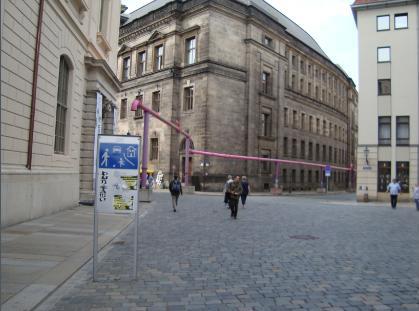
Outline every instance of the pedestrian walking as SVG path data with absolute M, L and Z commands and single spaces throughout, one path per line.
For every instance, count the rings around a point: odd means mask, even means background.
M 237 219 L 238 205 L 239 199 L 242 192 L 242 188 L 240 178 L 239 176 L 236 176 L 233 182 L 230 183 L 229 186 L 228 190 L 229 194 L 229 204 L 231 211 L 231 217 L 235 219 Z
M 229 208 L 229 194 L 228 190 L 229 188 L 229 184 L 233 182 L 232 176 L 230 175 L 228 175 L 227 180 L 224 186 L 223 190 L 225 195 L 224 194 L 224 199 L 225 207 L 228 208 Z
M 417 211 L 419 211 L 419 183 L 416 183 L 416 186 L 414 188 L 413 197 L 416 204 Z
M 401 188 L 399 184 L 396 179 L 393 179 L 391 183 L 387 186 L 387 192 L 391 193 L 390 194 L 391 201 L 391 205 L 393 209 L 397 209 L 396 208 L 398 196 L 401 191 Z
M 246 201 L 248 194 L 249 196 L 250 191 L 250 187 L 246 176 L 242 176 L 242 179 L 241 183 L 242 189 L 241 198 L 242 208 L 245 208 Z
M 169 186 L 169 190 L 171 194 L 172 200 L 173 213 L 174 212 L 176 212 L 176 208 L 178 205 L 178 201 L 179 195 L 183 195 L 181 182 L 179 180 L 177 175 L 174 175 L 174 179 L 170 182 Z

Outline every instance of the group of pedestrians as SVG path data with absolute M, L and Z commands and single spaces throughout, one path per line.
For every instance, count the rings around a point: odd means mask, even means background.
M 398 183 L 396 179 L 393 179 L 391 183 L 387 186 L 387 190 L 390 194 L 391 208 L 396 209 L 398 198 L 399 193 L 400 195 L 401 189 L 400 184 Z M 419 183 L 417 183 L 415 187 L 413 189 L 413 198 L 415 202 L 417 210 L 418 212 L 419 210 Z
M 232 175 L 228 175 L 227 180 L 224 186 L 224 199 L 225 207 L 230 209 L 231 213 L 231 218 L 237 219 L 239 201 L 241 198 L 242 208 L 245 208 L 246 200 L 250 192 L 250 187 L 246 176 L 236 176 L 233 181 Z

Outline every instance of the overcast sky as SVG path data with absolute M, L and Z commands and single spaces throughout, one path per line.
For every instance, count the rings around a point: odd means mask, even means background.
M 300 26 L 314 38 L 323 50 L 333 62 L 341 66 L 358 85 L 358 68 L 357 31 L 350 7 L 354 0 L 265 0 Z M 128 13 L 152 1 L 148 0 L 121 0 L 122 4 L 128 5 Z

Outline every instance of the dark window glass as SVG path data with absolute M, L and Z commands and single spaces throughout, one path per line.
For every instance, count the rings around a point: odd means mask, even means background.
M 288 121 L 289 117 L 288 112 L 289 111 L 288 108 L 284 108 L 284 126 L 287 127 L 288 127 L 289 123 Z
M 160 91 L 157 91 L 152 93 L 152 110 L 154 110 L 156 112 L 160 112 Z
M 379 80 L 378 81 L 378 95 L 391 95 L 391 79 L 381 79 Z
M 146 52 L 139 52 L 137 56 L 137 76 L 141 76 L 145 73 L 146 69 Z
M 287 169 L 283 169 L 282 174 L 283 185 L 284 183 L 285 185 L 288 181 L 287 180 Z
M 288 137 L 284 137 L 283 140 L 283 152 L 284 156 L 288 156 Z
M 409 193 L 409 162 L 396 162 L 396 177 L 399 183 L 401 188 L 401 192 L 405 193 Z
M 161 70 L 163 67 L 163 45 L 158 45 L 160 46 L 156 46 L 154 50 L 154 70 Z
M 409 116 L 400 116 L 396 118 L 396 126 L 397 124 L 396 133 L 396 144 L 399 145 L 409 145 L 410 136 L 409 121 Z
M 391 117 L 379 117 L 378 120 L 378 144 L 381 145 L 391 145 Z
M 271 162 L 268 161 L 264 161 L 260 164 L 262 164 L 262 172 L 265 173 L 270 173 L 271 169 Z M 261 152 L 262 158 L 269 158 L 271 157 L 271 153 L 270 150 L 262 150 Z
M 184 111 L 192 110 L 193 108 L 193 103 L 194 91 L 193 87 L 189 87 L 184 89 Z
M 261 136 L 263 136 L 267 137 L 271 135 L 271 112 L 266 110 L 261 114 Z
M 130 57 L 127 57 L 123 59 L 122 77 L 122 80 L 125 81 L 129 79 L 130 77 L 130 64 L 131 62 Z
M 316 144 L 316 152 L 315 150 L 316 154 L 315 159 L 316 161 L 320 161 L 320 145 L 318 144 Z
M 385 162 L 379 161 L 378 164 L 378 192 L 386 192 L 388 184 L 391 182 L 391 162 Z
M 265 94 L 271 94 L 271 77 L 269 73 L 265 72 L 263 72 L 262 75 L 262 92 Z
M 121 100 L 120 113 L 120 119 L 126 119 L 127 115 L 127 99 L 123 99 Z M 141 110 L 140 108 L 139 110 Z
M 135 111 L 135 115 L 134 118 L 136 119 L 143 118 L 143 110 L 139 108 Z M 143 102 L 143 95 L 140 95 L 139 98 L 140 102 Z
M 301 159 L 305 159 L 305 142 L 303 139 L 300 143 L 300 157 Z
M 270 47 L 273 47 L 273 41 L 270 37 L 266 36 L 264 36 L 264 44 Z
M 313 143 L 311 142 L 309 142 L 308 153 L 308 158 L 309 160 L 313 160 Z
M 157 160 L 158 158 L 159 147 L 158 142 L 158 138 L 151 138 L 151 145 L 150 156 L 150 160 Z
M 61 153 L 61 154 L 65 152 L 65 143 L 66 121 L 67 105 L 69 82 L 69 71 L 70 69 L 63 55 L 60 58 L 58 85 L 57 99 L 56 116 L 55 133 L 54 152 L 57 153 Z
M 296 139 L 292 139 L 292 156 L 293 158 L 297 158 L 297 141 Z
M 300 183 L 303 184 L 305 183 L 305 172 L 304 170 L 300 170 Z

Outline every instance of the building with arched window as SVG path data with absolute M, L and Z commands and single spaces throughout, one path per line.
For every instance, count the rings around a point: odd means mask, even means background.
M 5 226 L 42 216 L 63 209 L 76 206 L 80 200 L 91 200 L 93 196 L 93 168 L 95 132 L 112 133 L 114 125 L 114 109 L 120 85 L 116 75 L 117 61 L 117 42 L 120 19 L 120 0 L 83 1 L 47 0 L 31 1 L 16 1 L 6 0 L 1 2 L 1 70 L 2 74 L 1 99 L 1 168 L 2 172 L 1 203 L 1 225 Z
M 123 84 L 118 100 L 119 111 L 118 132 L 142 134 L 143 121 L 141 113 L 128 111 L 130 104 L 139 91 L 145 104 L 159 111 L 164 118 L 180 122 L 182 128 L 189 130 L 196 149 L 260 157 L 292 159 L 349 167 L 355 165 L 357 91 L 354 84 L 341 68 L 332 62 L 308 33 L 263 0 L 213 0 L 177 1 L 163 0 L 153 2 L 131 13 L 120 29 L 118 63 L 118 76 Z M 265 162 L 245 162 L 222 159 L 206 159 L 195 156 L 191 160 L 191 176 L 196 186 L 203 184 L 203 178 L 208 189 L 221 190 L 227 174 L 247 175 L 255 190 L 269 189 L 274 183 L 274 167 Z M 181 173 L 185 160 L 180 151 L 183 138 L 151 117 L 151 133 L 158 156 L 150 160 L 153 167 L 167 174 Z M 285 189 L 308 190 L 320 187 L 323 172 L 312 167 L 284 165 L 281 169 L 280 183 Z M 332 189 L 347 189 L 351 181 L 347 173 L 333 170 L 331 181 Z

